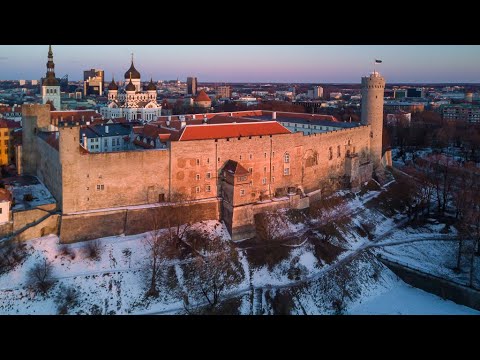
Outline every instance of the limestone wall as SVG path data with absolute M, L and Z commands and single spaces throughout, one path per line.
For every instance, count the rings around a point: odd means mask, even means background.
M 155 206 L 157 207 L 127 209 L 111 211 L 103 211 L 71 215 L 64 215 L 61 222 L 60 235 L 60 242 L 65 243 L 69 243 L 123 234 L 129 235 L 142 233 L 153 229 L 152 221 L 154 212 L 158 212 L 158 219 L 162 220 L 166 220 L 166 214 L 171 211 L 171 207 L 167 205 Z M 207 220 L 220 220 L 219 207 L 219 200 L 215 199 L 211 201 L 177 206 L 184 208 L 184 211 L 189 213 L 191 222 L 197 222 Z M 160 221 L 160 227 L 167 227 L 167 221 Z
M 161 149 L 99 153 L 81 154 L 78 142 L 78 126 L 71 129 L 60 129 L 60 147 L 62 167 L 63 195 L 63 212 L 68 214 L 88 210 L 120 207 L 121 206 L 138 205 L 159 202 L 159 194 L 167 194 L 169 187 L 169 151 Z M 76 137 L 76 141 L 71 139 Z
M 58 234 L 60 216 L 59 214 L 50 215 L 50 216 L 34 226 L 28 228 L 16 236 L 15 235 L 15 240 L 22 241 L 28 240 L 36 238 L 45 236 L 51 234 Z
M 37 169 L 36 176 L 44 183 L 59 205 L 61 209 L 62 201 L 62 170 L 58 150 L 49 145 L 41 138 L 37 137 L 36 141 L 37 145 L 37 153 L 36 151 L 37 159 L 36 161 L 37 165 Z

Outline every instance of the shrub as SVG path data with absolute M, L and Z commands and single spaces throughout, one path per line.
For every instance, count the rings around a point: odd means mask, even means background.
M 87 242 L 85 250 L 86 258 L 97 261 L 101 259 L 102 248 L 100 242 L 97 240 L 93 240 Z
M 72 286 L 60 286 L 60 290 L 55 299 L 55 303 L 57 304 L 57 308 L 58 314 L 63 315 L 68 314 L 69 310 L 73 308 L 78 305 L 79 301 L 79 292 Z
M 52 272 L 53 268 L 50 262 L 49 263 L 45 257 L 44 259 L 35 264 L 33 267 L 28 270 L 27 275 L 27 285 L 34 289 L 46 294 L 54 284 L 54 281 L 52 277 Z

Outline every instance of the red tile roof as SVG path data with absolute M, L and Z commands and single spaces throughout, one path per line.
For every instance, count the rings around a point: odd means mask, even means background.
M 266 122 L 221 124 L 206 125 L 187 125 L 184 129 L 178 141 L 202 140 L 213 139 L 230 138 L 252 136 L 286 134 L 292 133 L 276 121 L 264 121 Z
M 249 171 L 248 171 L 241 165 L 237 162 L 233 160 L 228 160 L 224 167 L 223 166 L 223 170 L 228 172 L 233 175 L 250 175 Z
M 0 188 L 0 202 L 10 201 L 11 203 L 13 196 L 12 198 L 12 193 L 8 190 L 4 188 Z
M 195 98 L 194 100 L 195 102 L 206 101 L 211 101 L 210 97 L 208 96 L 204 90 L 201 90 Z
M 10 128 L 8 129 L 17 128 L 21 128 L 21 127 L 20 123 L 12 120 L 2 119 L 0 119 L 0 128 Z
M 92 110 L 75 110 L 71 111 L 51 111 L 51 118 L 54 123 L 63 121 L 64 122 L 82 122 L 82 117 L 84 122 L 91 121 L 91 117 L 93 117 L 95 122 L 102 119 L 102 115 Z

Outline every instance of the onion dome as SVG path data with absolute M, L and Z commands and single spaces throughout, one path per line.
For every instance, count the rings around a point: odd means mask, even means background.
M 118 90 L 118 86 L 115 82 L 113 76 L 112 78 L 112 82 L 109 84 L 108 89 L 109 90 Z
M 152 77 L 148 85 L 147 86 L 147 91 L 156 91 L 157 89 L 154 83 L 153 84 L 153 80 Z
M 131 65 L 130 67 L 125 74 L 124 78 L 127 79 L 129 79 L 131 74 L 131 78 L 134 79 L 140 79 L 141 77 L 140 73 L 135 69 L 133 62 L 133 57 L 132 59 Z
M 135 91 L 136 89 L 135 85 L 132 82 L 130 77 L 130 80 L 125 89 L 127 91 Z

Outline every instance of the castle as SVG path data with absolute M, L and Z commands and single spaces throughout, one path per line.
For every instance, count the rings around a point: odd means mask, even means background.
M 281 124 L 279 118 L 300 118 L 314 120 L 313 115 L 259 111 L 202 115 L 204 119 L 166 117 L 156 120 L 158 132 L 153 135 L 163 139 L 166 147 L 91 153 L 81 143 L 79 122 L 58 122 L 58 131 L 50 132 L 52 119 L 49 106 L 35 105 L 23 105 L 22 110 L 24 128 L 22 165 L 24 174 L 37 175 L 52 193 L 63 216 L 60 238 L 63 242 L 77 241 L 100 235 L 106 236 L 136 231 L 125 229 L 129 226 L 138 230 L 146 209 L 164 206 L 175 199 L 175 194 L 186 194 L 190 205 L 203 214 L 198 219 L 212 218 L 224 221 L 234 240 L 246 238 L 254 234 L 253 218 L 256 213 L 283 207 L 304 208 L 321 196 L 321 184 L 328 179 L 336 179 L 354 188 L 371 179 L 373 173 L 381 174 L 384 168 L 382 147 L 384 79 L 377 71 L 362 79 L 362 110 L 361 123 L 351 127 L 336 127 L 334 122 L 324 132 L 307 134 L 300 132 L 293 133 Z

